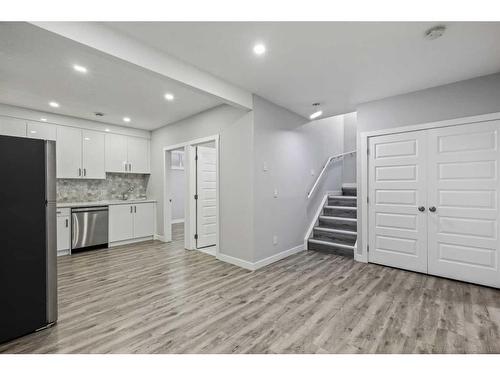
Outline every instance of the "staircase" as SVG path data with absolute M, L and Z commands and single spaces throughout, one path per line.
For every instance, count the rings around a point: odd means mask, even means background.
M 333 252 L 352 256 L 357 236 L 357 192 L 355 187 L 347 186 L 342 186 L 342 195 L 333 196 L 329 196 L 321 214 L 318 219 L 317 226 L 314 227 L 312 236 L 308 241 L 308 249 L 313 250 L 327 252 Z

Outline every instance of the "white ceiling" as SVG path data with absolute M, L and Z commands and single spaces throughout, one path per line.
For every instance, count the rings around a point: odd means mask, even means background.
M 0 22 L 0 103 L 2 103 L 130 127 L 151 130 L 173 122 L 223 103 L 213 96 L 191 89 L 175 81 L 99 52 L 75 42 L 26 23 L 10 23 Z M 79 64 L 88 68 L 88 73 L 83 75 L 73 71 L 73 64 Z M 174 102 L 167 102 L 164 98 L 165 92 L 172 92 L 175 96 Z M 49 100 L 60 103 L 60 108 L 54 109 L 48 105 Z M 95 116 L 93 112 L 102 112 L 106 115 L 101 118 Z M 132 118 L 130 124 L 122 121 L 125 116 Z
M 273 23 L 249 22 L 241 23 L 205 22 L 120 22 L 104 24 L 136 39 L 270 100 L 306 117 L 312 112 L 311 103 L 318 101 L 322 103 L 325 115 L 344 113 L 355 110 L 357 104 L 399 94 L 427 88 L 500 71 L 500 23 L 479 23 L 475 22 L 445 23 L 448 28 L 444 36 L 434 41 L 424 40 L 424 32 L 436 23 L 412 22 L 408 23 L 326 22 L 301 22 Z M 268 52 L 260 58 L 252 54 L 252 47 L 256 41 L 265 42 Z

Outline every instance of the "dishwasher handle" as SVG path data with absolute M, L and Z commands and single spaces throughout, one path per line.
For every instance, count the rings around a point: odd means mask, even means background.
M 103 206 L 105 207 L 91 207 L 77 208 L 73 208 L 72 210 L 73 214 L 75 212 L 86 212 L 103 211 L 107 211 L 109 210 L 107 206 Z

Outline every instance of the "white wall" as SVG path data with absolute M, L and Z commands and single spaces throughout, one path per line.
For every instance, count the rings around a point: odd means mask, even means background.
M 342 181 L 341 164 L 337 163 L 331 167 L 328 176 L 311 200 L 307 200 L 307 194 L 323 165 L 329 156 L 343 152 L 343 116 L 338 116 L 312 122 L 257 96 L 254 96 L 254 156 L 255 160 L 254 171 L 254 240 L 255 248 L 254 261 L 258 261 L 302 245 L 305 233 L 325 191 L 339 189 Z M 273 235 L 278 236 L 278 245 L 273 245 Z M 279 191 L 278 199 L 273 196 L 275 187 Z M 263 170 L 263 163 L 267 164 L 267 171 Z M 310 174 L 314 169 L 314 175 Z
M 172 210 L 172 220 L 183 220 L 185 215 L 184 209 L 185 193 L 186 181 L 185 170 L 171 169 L 170 180 L 171 178 Z
M 359 105 L 357 109 L 358 154 L 357 167 L 358 195 L 361 191 L 360 160 L 359 140 L 361 132 L 369 131 L 450 119 L 496 112 L 500 112 L 500 73 L 463 81 L 384 99 Z M 358 245 L 362 245 L 360 219 L 358 221 Z M 362 217 L 360 202 L 358 199 L 358 218 Z
M 163 236 L 163 147 L 213 135 L 220 134 L 220 188 L 222 198 L 220 204 L 220 220 L 221 238 L 219 246 L 219 252 L 243 259 L 249 259 L 252 247 L 252 232 L 251 224 L 252 210 L 247 210 L 252 200 L 251 191 L 252 185 L 251 181 L 253 116 L 250 112 L 226 105 L 222 105 L 153 131 L 151 142 L 151 170 L 152 174 L 148 188 L 148 196 L 158 200 L 157 211 L 157 233 Z

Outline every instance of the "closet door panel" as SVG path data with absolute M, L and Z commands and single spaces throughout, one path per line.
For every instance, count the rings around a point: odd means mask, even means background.
M 427 272 L 427 215 L 418 208 L 426 206 L 426 133 L 422 131 L 373 137 L 369 141 L 369 261 L 381 264 L 421 272 Z
M 484 122 L 429 130 L 427 134 L 429 159 L 428 174 L 428 207 L 435 207 L 435 211 L 428 211 L 428 269 L 431 274 L 492 286 L 500 287 L 499 240 L 499 212 L 498 208 L 499 194 L 500 155 L 499 146 L 500 121 Z

